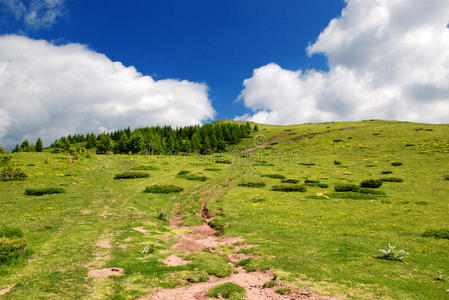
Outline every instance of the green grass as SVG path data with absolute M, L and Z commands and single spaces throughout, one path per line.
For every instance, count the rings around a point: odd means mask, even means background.
M 447 299 L 447 281 L 434 280 L 440 269 L 446 274 L 449 263 L 448 239 L 442 237 L 449 226 L 447 215 L 448 183 L 442 176 L 448 174 L 449 144 L 447 140 L 448 125 L 428 125 L 396 122 L 364 121 L 351 123 L 329 123 L 282 126 L 259 125 L 260 133 L 270 138 L 289 129 L 297 135 L 285 136 L 269 149 L 260 149 L 244 157 L 223 152 L 222 157 L 188 155 L 182 156 L 96 155 L 94 151 L 69 164 L 65 154 L 37 153 L 13 153 L 10 163 L 24 171 L 29 176 L 24 180 L 0 182 L 0 224 L 20 228 L 27 243 L 24 253 L 0 266 L 0 289 L 17 284 L 3 299 L 45 299 L 49 298 L 86 299 L 134 299 L 150 294 L 153 290 L 208 280 L 208 276 L 228 276 L 233 270 L 221 255 L 204 251 L 187 257 L 178 249 L 173 248 L 179 232 L 158 217 L 162 209 L 170 219 L 176 206 L 184 216 L 183 225 L 199 225 L 203 223 L 196 215 L 204 198 L 214 185 L 221 190 L 210 197 L 207 208 L 220 214 L 217 225 L 223 225 L 223 235 L 244 237 L 247 243 L 258 247 L 240 250 L 264 255 L 253 259 L 245 265 L 272 269 L 280 280 L 307 282 L 307 288 L 320 295 L 339 296 L 353 299 Z M 279 179 L 265 177 L 266 188 L 235 188 L 241 180 L 256 181 L 264 174 L 278 174 L 303 181 L 310 178 L 333 187 L 326 190 L 312 185 L 303 193 L 272 192 L 269 187 L 281 184 Z M 394 170 L 394 177 L 403 179 L 402 183 L 385 182 L 380 189 L 367 189 L 378 193 L 370 194 L 359 192 L 365 190 L 338 192 L 332 188 L 339 184 L 355 185 L 369 178 L 382 178 L 382 172 Z M 156 167 L 148 180 L 113 180 L 114 175 L 140 165 Z M 376 259 L 380 249 L 384 249 L 389 243 L 410 253 L 403 263 Z M 104 280 L 88 278 L 89 265 L 95 268 L 120 267 L 125 269 L 125 275 Z M 191 181 L 177 176 L 178 170 L 188 170 L 194 174 L 217 167 L 216 160 L 232 161 L 232 165 L 222 164 L 219 171 L 207 173 L 209 181 Z M 37 199 L 24 195 L 24 190 L 31 187 L 48 187 L 63 188 L 66 193 L 42 196 Z M 141 193 L 149 185 L 171 185 L 183 189 L 177 193 Z M 161 261 L 173 253 L 193 261 L 190 265 L 167 267 Z M 253 138 L 247 138 L 237 145 L 229 145 L 229 152 L 253 146 Z M 327 132 L 287 143 L 286 140 L 316 132 Z M 96 245 L 100 240 L 108 240 L 112 248 L 102 248 Z M 436 230 L 436 236 L 422 236 L 429 229 Z M 150 244 L 154 246 L 152 253 L 140 253 Z M 144 227 L 149 233 L 143 234 L 131 228 Z M 400 161 L 403 165 L 396 167 L 390 166 L 392 161 Z M 431 131 L 414 131 L 419 127 L 435 129 Z M 252 166 L 257 160 L 267 162 L 260 166 Z M 233 179 L 229 185 L 220 185 L 226 179 Z M 334 159 L 340 161 L 342 165 L 333 164 Z M 301 153 L 299 158 L 291 153 Z
M 209 297 L 219 298 L 230 299 L 234 300 L 245 299 L 246 295 L 246 293 L 245 289 L 238 285 L 231 282 L 221 284 L 214 287 L 208 290 L 206 294 Z
M 148 165 L 137 165 L 139 166 L 135 166 L 130 169 L 132 170 L 159 170 L 159 168 L 154 166 Z

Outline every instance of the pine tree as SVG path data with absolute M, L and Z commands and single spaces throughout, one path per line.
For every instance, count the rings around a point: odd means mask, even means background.
M 15 153 L 20 152 L 20 148 L 18 144 L 16 144 L 16 145 L 12 152 Z
M 4 147 L 0 147 L 0 154 L 2 154 L 6 153 L 6 151 Z
M 217 139 L 214 131 L 212 131 L 210 135 L 210 143 L 212 151 L 216 151 L 218 146 L 218 141 Z
M 208 135 L 205 135 L 204 139 L 203 140 L 201 151 L 201 154 L 206 155 L 210 154 L 212 153 L 212 149 L 210 144 L 210 140 Z
M 253 130 L 254 132 L 258 132 L 259 130 L 258 125 L 255 125 Z
M 126 154 L 129 152 L 129 140 L 127 134 L 124 132 L 123 132 L 117 144 L 116 145 L 116 151 L 117 153 Z
M 99 139 L 97 145 L 96 153 L 99 154 L 105 154 L 113 149 L 112 141 L 109 135 L 103 134 L 99 137 Z
M 194 152 L 200 152 L 202 146 L 201 145 L 197 132 L 194 132 L 191 139 L 191 147 Z
M 38 152 L 42 152 L 43 150 L 43 144 L 41 138 L 38 138 L 35 146 L 35 151 Z
M 27 139 L 23 141 L 20 147 L 20 151 L 25 152 L 30 152 L 31 150 L 31 146 L 28 140 Z
M 238 131 L 237 129 L 234 129 L 231 134 L 231 144 L 238 144 L 240 140 L 239 136 Z
M 88 134 L 87 140 L 85 148 L 87 149 L 91 149 L 96 147 L 96 137 L 94 133 L 90 134 Z
M 129 141 L 128 148 L 132 153 L 138 153 L 144 150 L 145 150 L 145 142 L 142 136 L 139 131 L 134 131 L 131 135 L 131 137 Z

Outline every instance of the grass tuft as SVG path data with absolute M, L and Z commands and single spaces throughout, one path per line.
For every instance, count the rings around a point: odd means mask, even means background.
M 306 192 L 307 190 L 307 188 L 303 185 L 275 185 L 277 186 L 273 186 L 271 190 L 273 191 L 284 192 Z
M 403 180 L 402 178 L 394 177 L 385 177 L 378 179 L 383 182 L 395 182 L 399 183 L 404 181 Z
M 438 239 L 449 239 L 449 229 L 433 229 L 429 230 L 426 230 L 423 234 L 424 237 L 432 237 Z
M 283 175 L 279 174 L 265 174 L 261 176 L 264 177 L 276 179 L 283 179 L 287 178 Z
M 228 283 L 221 284 L 214 287 L 209 290 L 206 294 L 209 297 L 220 298 L 237 300 L 238 299 L 245 299 L 246 297 L 246 292 L 244 288 L 236 284 L 231 282 L 226 282 Z
M 266 185 L 266 183 L 264 182 L 241 182 L 237 185 L 239 186 L 246 187 L 257 187 L 255 188 L 261 187 L 265 187 Z

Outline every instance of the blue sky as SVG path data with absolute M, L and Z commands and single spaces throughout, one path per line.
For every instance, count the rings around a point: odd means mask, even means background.
M 305 50 L 309 42 L 313 42 L 331 19 L 339 15 L 344 4 L 341 0 L 284 0 L 280 1 L 262 0 L 237 0 L 215 1 L 206 0 L 184 1 L 177 0 L 151 1 L 140 0 L 123 2 L 115 0 L 101 1 L 72 1 L 65 2 L 65 14 L 53 26 L 46 28 L 26 28 L 9 13 L 4 10 L 2 17 L 7 19 L 1 28 L 1 34 L 23 32 L 29 37 L 62 43 L 72 42 L 85 44 L 95 51 L 106 54 L 112 61 L 119 61 L 128 66 L 135 66 L 139 72 L 156 78 L 176 78 L 208 83 L 210 94 L 218 119 L 230 119 L 247 111 L 242 102 L 234 103 L 241 90 L 243 80 L 251 76 L 253 69 L 274 61 L 289 69 L 308 68 L 326 68 L 326 60 L 321 56 L 308 57 Z
M 311 122 L 381 119 L 436 123 L 449 123 L 449 2 L 445 0 L 298 0 L 154 1 L 12 0 L 0 0 L 0 144 L 11 145 L 26 138 L 34 140 L 40 135 L 46 143 L 61 135 L 79 132 L 100 132 L 131 126 L 171 125 L 179 126 L 209 122 L 220 119 L 248 120 L 270 124 L 295 124 Z

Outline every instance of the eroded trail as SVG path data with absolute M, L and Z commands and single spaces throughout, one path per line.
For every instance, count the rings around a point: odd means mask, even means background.
M 276 141 L 289 134 L 291 132 L 284 132 L 272 138 L 260 145 L 259 145 L 249 148 L 246 149 L 240 152 L 243 154 L 246 154 L 253 151 L 263 148 Z
M 186 227 L 182 225 L 182 220 L 185 216 L 177 213 L 178 207 L 174 209 L 174 217 L 169 221 L 172 227 L 183 232 L 190 231 L 178 235 L 178 241 L 173 247 L 181 249 L 187 254 L 194 253 L 205 250 L 225 256 L 228 260 L 234 271 L 231 276 L 224 278 L 218 278 L 211 276 L 207 282 L 194 283 L 190 285 L 167 289 L 160 289 L 153 294 L 140 298 L 141 300 L 146 299 L 160 300 L 199 299 L 216 299 L 206 296 L 207 291 L 211 288 L 217 285 L 229 282 L 239 285 L 245 289 L 247 294 L 247 299 L 331 299 L 313 295 L 300 291 L 297 287 L 285 283 L 277 282 L 276 287 L 271 287 L 263 288 L 264 283 L 274 280 L 275 276 L 269 271 L 260 271 L 248 272 L 241 267 L 237 267 L 237 263 L 241 260 L 256 256 L 239 253 L 236 253 L 240 250 L 250 248 L 254 246 L 245 244 L 245 239 L 238 237 L 228 237 L 221 235 L 207 224 L 213 219 L 210 212 L 207 208 L 208 200 L 225 188 L 230 184 L 231 180 L 227 179 L 217 185 L 213 185 L 207 192 L 203 193 L 204 197 L 201 202 L 201 207 L 198 214 L 206 223 L 199 226 Z M 178 266 L 191 263 L 175 255 L 171 255 L 163 261 L 170 266 Z M 281 287 L 286 287 L 291 288 L 291 292 L 282 296 L 274 291 Z M 234 249 L 228 254 L 223 253 L 216 250 L 222 246 L 229 246 Z

